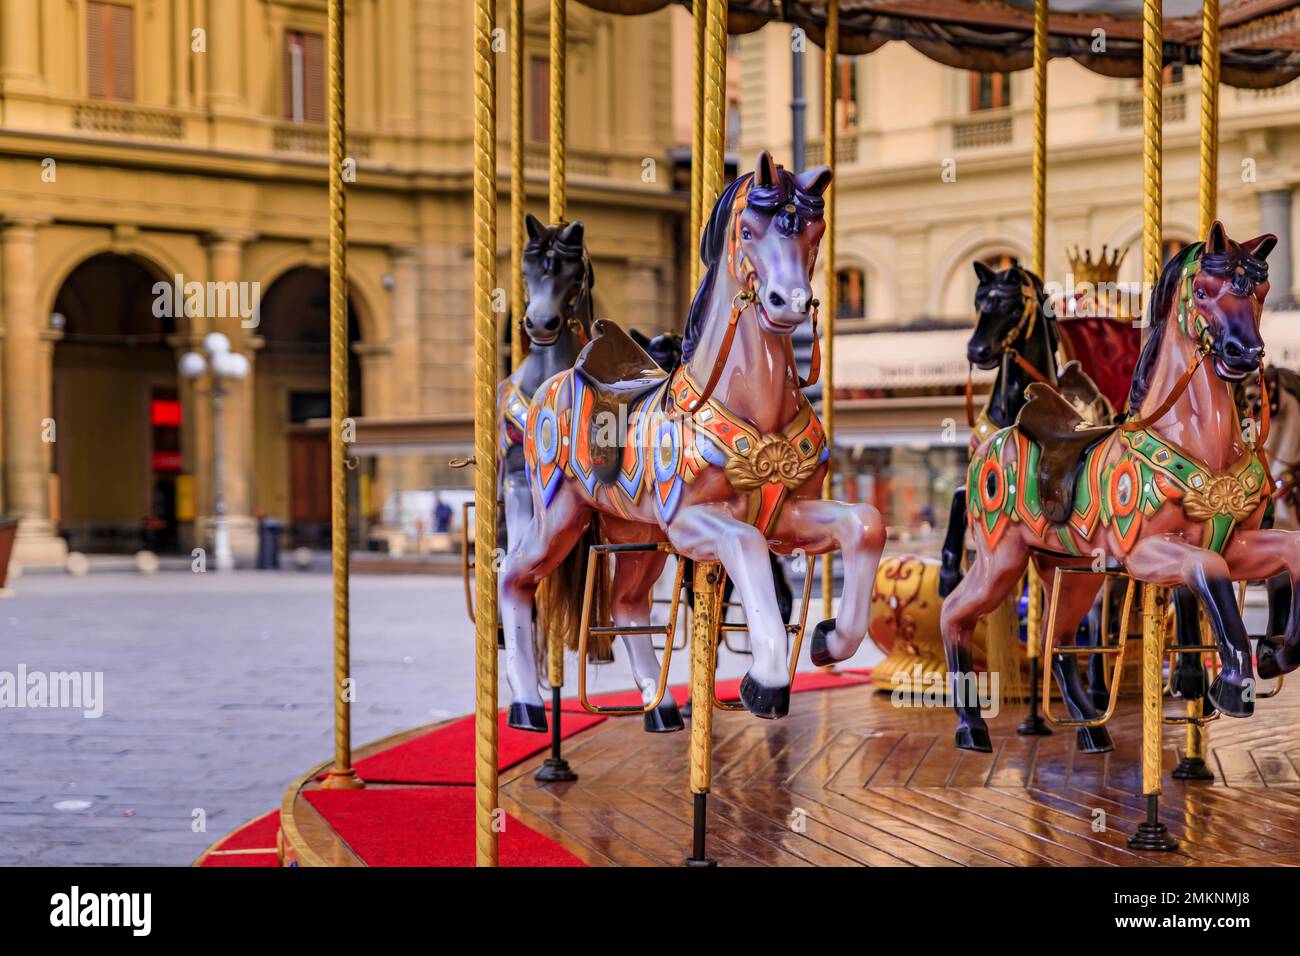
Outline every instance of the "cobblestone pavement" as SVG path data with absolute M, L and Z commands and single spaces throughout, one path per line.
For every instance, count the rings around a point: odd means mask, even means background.
M 171 571 L 150 576 L 96 571 L 84 577 L 29 575 L 14 582 L 15 597 L 0 601 L 0 672 L 103 672 L 103 716 L 87 719 L 80 709 L 0 709 L 0 865 L 186 865 L 214 840 L 255 815 L 276 807 L 291 780 L 331 755 L 331 607 L 329 575 L 297 572 L 201 574 Z M 353 668 L 357 690 L 352 737 L 357 744 L 418 724 L 466 713 L 473 707 L 472 629 L 465 615 L 460 581 L 452 577 L 355 575 L 352 584 Z M 628 686 L 626 668 L 617 664 L 593 670 L 593 690 Z M 743 673 L 746 659 L 724 654 L 723 675 Z M 674 680 L 685 680 L 685 654 L 674 659 Z M 201 810 L 207 830 L 194 831 Z

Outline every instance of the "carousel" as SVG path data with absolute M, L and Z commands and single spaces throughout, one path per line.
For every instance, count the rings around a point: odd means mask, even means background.
M 279 807 L 213 844 L 199 865 L 1089 865 L 1300 864 L 1300 784 L 1290 727 L 1300 699 L 1282 678 L 1300 665 L 1300 534 L 1294 521 L 1292 472 L 1270 462 L 1300 424 L 1299 404 L 1285 429 L 1272 423 L 1300 391 L 1266 370 L 1260 329 L 1273 236 L 1249 237 L 1216 217 L 1219 86 L 1274 87 L 1300 77 L 1300 5 L 1291 0 L 1178 2 L 1063 0 L 693 0 L 695 112 L 691 164 L 692 305 L 673 334 L 650 338 L 594 313 L 584 224 L 566 217 L 566 0 L 550 0 L 550 156 L 547 222 L 525 213 L 523 0 L 510 0 L 503 30 L 494 0 L 474 0 L 474 296 L 475 392 L 473 544 L 466 542 L 466 606 L 475 626 L 476 712 L 353 748 L 350 726 L 347 513 L 347 254 L 341 0 L 328 2 L 335 755 L 293 782 Z M 826 96 L 825 165 L 803 170 L 765 152 L 727 183 L 724 152 L 727 37 L 783 20 L 824 49 L 826 90 L 838 84 L 837 58 L 900 40 L 947 66 L 984 71 L 1033 70 L 1032 262 L 997 271 L 979 264 L 969 361 L 998 374 L 988 394 L 966 391 L 972 438 L 966 485 L 953 501 L 943 561 L 885 554 L 887 529 L 872 504 L 832 501 L 835 314 L 835 258 L 835 96 Z M 1121 252 L 1075 250 L 1070 261 L 1093 293 L 1053 299 L 1045 290 L 1048 58 L 1065 56 L 1103 75 L 1141 78 L 1142 114 L 1142 307 L 1117 309 L 1095 290 L 1114 284 Z M 1162 69 L 1173 63 L 1201 66 L 1199 240 L 1162 264 Z M 497 74 L 510 82 L 510 373 L 498 380 Z M 1245 583 L 1269 580 L 1274 607 L 1253 647 L 1241 614 Z M 588 694 L 588 667 L 611 657 L 631 674 L 626 693 Z M 612 14 L 650 14 L 673 0 L 573 0 Z M 771 555 L 809 555 L 800 595 L 792 595 Z M 887 656 L 874 671 L 838 669 L 869 636 Z M 718 655 L 745 652 L 749 668 L 738 682 L 716 679 Z M 790 342 L 795 331 L 812 331 L 812 361 L 801 368 Z M 689 684 L 669 682 L 673 650 L 689 654 Z M 820 380 L 824 402 L 815 410 L 803 391 Z M 498 705 L 503 670 L 510 704 Z

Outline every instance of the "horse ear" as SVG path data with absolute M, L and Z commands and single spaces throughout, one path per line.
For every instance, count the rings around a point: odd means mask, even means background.
M 775 185 L 777 181 L 777 166 L 770 152 L 763 150 L 759 155 L 755 166 L 754 185 L 763 188 L 769 188 Z
M 562 245 L 577 246 L 581 246 L 584 241 L 585 226 L 581 220 L 575 220 L 565 225 L 558 236 L 558 240 Z
M 973 264 L 976 275 L 980 284 L 985 284 L 993 281 L 997 273 L 983 262 L 979 260 L 975 260 Z
M 1266 259 L 1269 253 L 1273 250 L 1277 243 L 1277 237 L 1272 234 L 1264 234 L 1241 243 L 1244 250 L 1252 256 L 1261 259 Z
M 834 174 L 828 166 L 818 166 L 796 175 L 796 184 L 801 191 L 812 195 L 821 196 L 830 185 Z
M 528 236 L 530 240 L 536 240 L 542 237 L 545 232 L 545 226 L 531 213 L 526 213 L 525 218 L 525 223 Z
M 1224 225 L 1216 219 L 1211 228 L 1206 241 L 1205 252 L 1209 254 L 1227 254 L 1229 246 L 1229 240 Z

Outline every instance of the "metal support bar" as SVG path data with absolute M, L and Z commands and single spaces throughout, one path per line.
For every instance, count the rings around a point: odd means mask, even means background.
M 1088 569 L 1058 569 L 1054 578 L 1049 604 L 1047 631 L 1043 655 L 1044 661 L 1042 684 L 1042 712 L 1053 726 L 1068 727 L 1101 727 L 1111 719 L 1117 706 L 1128 638 L 1128 627 L 1136 583 L 1121 572 L 1111 571 L 1095 572 Z M 1112 578 L 1125 578 L 1127 582 L 1116 646 L 1108 647 L 1104 644 L 1108 628 L 1108 614 L 1104 617 L 1098 646 L 1056 645 L 1055 640 L 1058 605 L 1063 576 L 1068 574 L 1105 575 L 1108 581 Z M 1111 677 L 1107 709 L 1100 717 L 1091 719 L 1058 718 L 1051 711 L 1052 670 L 1049 661 L 1054 654 L 1073 655 L 1097 654 L 1114 655 L 1116 659 Z M 1103 609 L 1109 602 L 1103 597 Z
M 692 653 L 690 769 L 690 785 L 693 796 L 693 834 L 692 853 L 685 863 L 689 866 L 712 866 L 716 863 L 706 856 L 706 826 L 707 798 L 711 785 L 711 760 L 714 683 L 715 638 L 717 633 L 716 598 L 721 581 L 720 565 L 712 562 L 696 562 L 693 585 L 695 601 L 692 623 Z

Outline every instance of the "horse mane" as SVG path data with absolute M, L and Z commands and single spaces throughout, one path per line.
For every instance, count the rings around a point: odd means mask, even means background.
M 749 187 L 746 199 L 747 204 L 771 215 L 787 204 L 794 204 L 802 218 L 809 221 L 820 219 L 824 214 L 824 201 L 821 196 L 801 190 L 794 176 L 782 167 L 778 167 L 776 182 L 769 187 L 753 186 L 754 173 L 748 173 L 729 184 L 717 200 L 701 236 L 700 257 L 706 268 L 705 275 L 692 301 L 685 326 L 682 344 L 682 362 L 690 361 L 702 333 L 707 304 L 711 296 L 719 265 L 723 262 L 734 205 L 742 187 Z
M 584 243 L 565 243 L 561 238 L 565 225 L 544 225 L 542 234 L 525 242 L 523 253 L 524 260 L 540 260 L 546 272 L 555 268 L 547 263 L 579 261 L 583 267 L 585 292 L 584 301 L 580 304 L 578 317 L 589 327 L 594 316 L 594 298 L 591 294 L 594 284 L 594 267 Z M 555 257 L 548 259 L 548 254 L 553 252 Z
M 1199 258 L 1204 247 L 1204 242 L 1196 242 L 1185 247 L 1172 257 L 1162 270 L 1148 308 L 1146 318 L 1151 331 L 1140 353 L 1134 372 L 1128 400 L 1129 409 L 1136 411 L 1147 396 L 1151 385 L 1151 377 L 1159 355 L 1169 317 L 1173 310 L 1187 262 L 1194 258 Z

